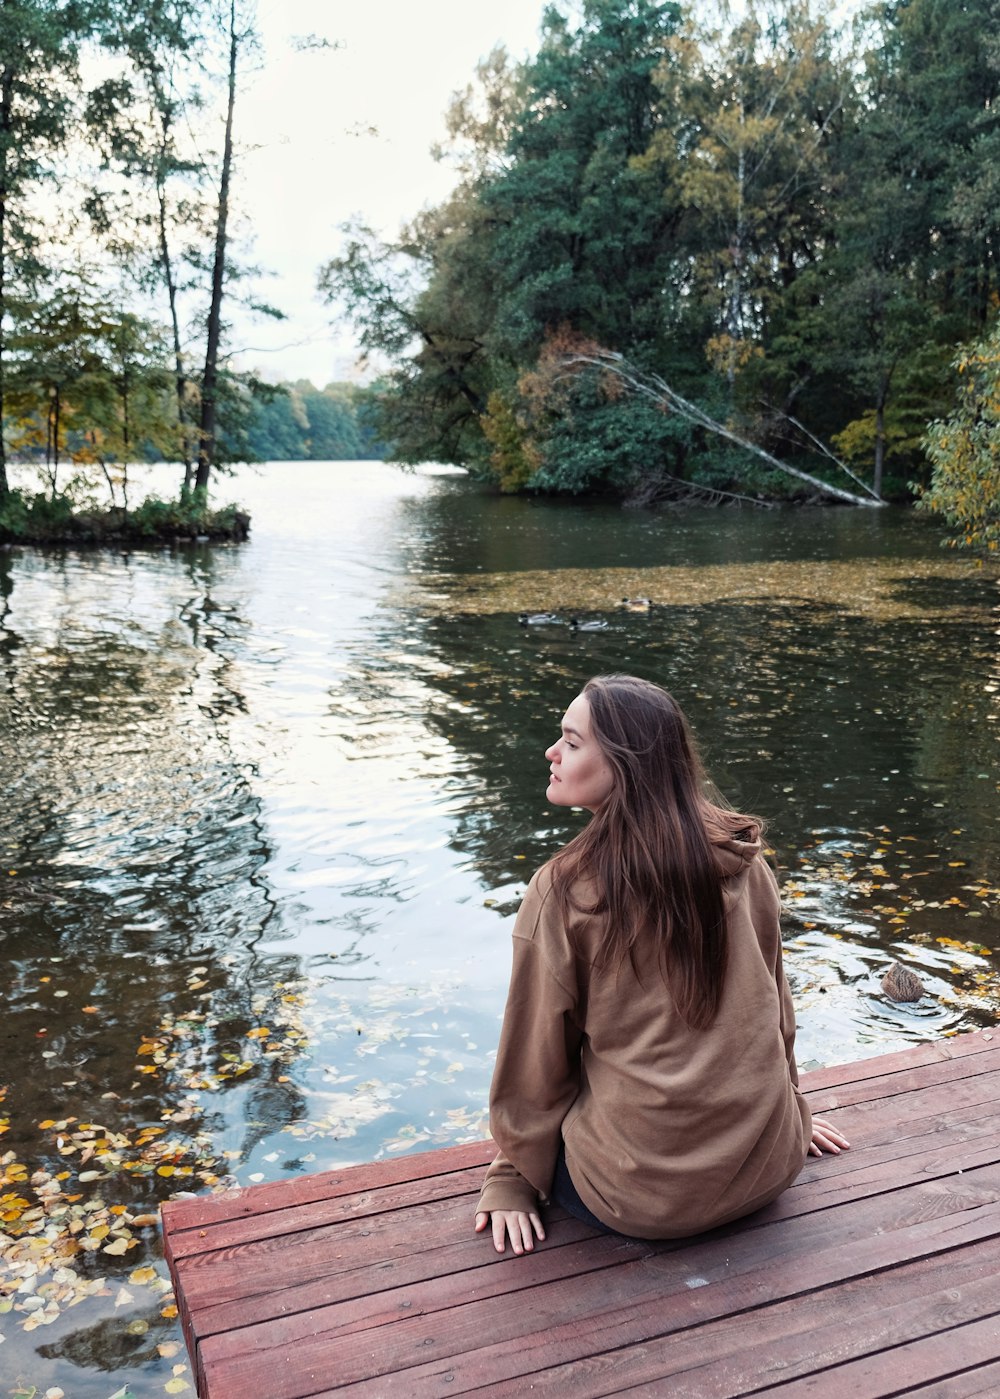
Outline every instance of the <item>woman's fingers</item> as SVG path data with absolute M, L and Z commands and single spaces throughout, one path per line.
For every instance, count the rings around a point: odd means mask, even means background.
M 493 1242 L 497 1252 L 504 1253 L 508 1235 L 514 1252 L 516 1256 L 533 1250 L 535 1235 L 540 1239 L 545 1239 L 545 1232 L 539 1215 L 535 1212 L 508 1211 L 478 1212 L 475 1219 L 475 1230 L 480 1233 L 491 1221 Z
M 847 1150 L 851 1147 L 848 1139 L 836 1128 L 825 1119 L 813 1117 L 812 1126 L 812 1138 L 809 1150 L 810 1154 L 818 1156 L 822 1155 L 824 1151 L 833 1154 L 838 1154 L 843 1150 Z

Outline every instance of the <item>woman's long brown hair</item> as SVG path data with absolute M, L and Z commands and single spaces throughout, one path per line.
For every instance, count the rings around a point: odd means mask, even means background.
M 672 696 L 659 686 L 631 676 L 611 675 L 589 680 L 583 692 L 589 702 L 591 731 L 613 771 L 613 789 L 584 830 L 552 860 L 553 889 L 566 919 L 572 911 L 600 915 L 607 927 L 600 962 L 621 965 L 627 958 L 635 969 L 639 940 L 654 939 L 676 1008 L 692 1028 L 707 1028 L 717 1015 L 727 971 L 727 938 L 721 873 L 711 843 L 744 832 L 756 837 L 762 827 L 759 819 L 733 812 L 706 797 L 704 772 L 684 715 Z M 579 903 L 581 879 L 597 890 L 594 904 L 584 907 Z

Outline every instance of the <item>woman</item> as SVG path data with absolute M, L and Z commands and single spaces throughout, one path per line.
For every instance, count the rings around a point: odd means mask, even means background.
M 487 1173 L 475 1216 L 477 1232 L 491 1224 L 495 1249 L 521 1254 L 545 1237 L 538 1201 L 549 1199 L 598 1228 L 638 1238 L 672 1238 L 694 1234 L 752 1212 L 776 1198 L 798 1174 L 808 1153 L 837 1152 L 850 1144 L 834 1127 L 811 1114 L 797 1087 L 792 1001 L 782 970 L 777 882 L 761 854 L 761 823 L 711 802 L 683 713 L 665 689 L 631 676 L 605 676 L 590 681 L 565 711 L 561 736 L 545 754 L 550 766 L 548 801 L 593 812 L 589 825 L 532 878 L 515 924 L 513 970 L 491 1093 L 491 1131 L 500 1151 Z

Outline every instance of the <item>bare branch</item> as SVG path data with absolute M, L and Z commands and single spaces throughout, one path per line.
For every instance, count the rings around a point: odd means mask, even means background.
M 566 356 L 563 361 L 567 368 L 587 364 L 613 374 L 635 393 L 667 406 L 688 420 L 762 459 L 775 470 L 805 482 L 823 495 L 859 506 L 877 507 L 885 502 L 870 496 L 859 496 L 826 482 L 774 456 L 763 448 L 737 434 L 671 388 L 664 380 L 653 374 L 644 374 L 632 368 L 620 354 L 608 351 L 601 351 L 593 354 L 576 353 Z

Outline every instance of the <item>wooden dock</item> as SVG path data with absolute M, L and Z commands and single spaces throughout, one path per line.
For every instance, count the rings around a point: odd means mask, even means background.
M 496 1255 L 489 1238 L 472 1234 L 472 1208 L 492 1145 L 482 1142 L 165 1205 L 166 1249 L 201 1399 L 318 1399 L 322 1396 L 449 1396 L 473 1392 L 493 1396 L 740 1396 L 762 1393 L 862 1399 L 866 1396 L 1000 1396 L 1000 1033 L 979 1032 L 803 1076 L 813 1110 L 832 1117 L 853 1143 L 850 1153 L 809 1160 L 798 1182 L 774 1205 L 744 1221 L 674 1244 L 639 1244 L 600 1235 L 553 1211 L 547 1238 L 530 1256 Z

